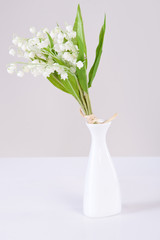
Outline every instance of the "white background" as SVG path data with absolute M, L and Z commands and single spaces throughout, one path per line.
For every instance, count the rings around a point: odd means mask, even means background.
M 122 199 L 122 210 L 121 214 L 105 218 L 89 218 L 84 216 L 82 212 L 84 177 L 87 165 L 87 158 L 79 157 L 67 158 L 10 158 L 12 159 L 0 158 L 0 239 L 5 240 L 76 240 L 135 240 L 160 240 L 160 178 L 159 174 L 160 170 L 160 158 L 134 158 L 130 157 L 122 158 L 113 158 L 113 162 L 116 168 L 120 184 Z
M 160 156 L 160 150 L 159 144 L 160 140 L 160 109 L 159 107 L 160 97 L 159 91 L 160 87 L 160 17 L 160 0 L 105 0 L 93 1 L 80 0 L 88 48 L 89 68 L 93 62 L 95 51 L 98 41 L 98 37 L 101 26 L 103 22 L 104 12 L 107 14 L 107 23 L 103 54 L 97 74 L 90 92 L 92 104 L 95 115 L 101 118 L 108 118 L 116 112 L 119 112 L 119 117 L 114 122 L 109 132 L 108 143 L 111 154 L 115 156 Z M 65 22 L 72 24 L 76 15 L 77 1 L 69 0 L 65 1 L 44 0 L 25 1 L 17 0 L 12 1 L 7 0 L 1 1 L 0 14 L 1 35 L 0 80 L 0 157 L 27 156 L 27 157 L 60 156 L 73 156 L 88 155 L 90 140 L 88 131 L 85 126 L 84 121 L 79 113 L 79 107 L 72 97 L 59 91 L 46 80 L 40 77 L 35 78 L 29 74 L 20 80 L 16 75 L 9 76 L 6 71 L 6 64 L 15 60 L 8 53 L 8 49 L 11 44 L 12 36 L 12 32 L 20 36 L 28 36 L 30 26 L 34 26 L 38 29 L 43 27 L 54 28 L 57 22 L 61 25 Z

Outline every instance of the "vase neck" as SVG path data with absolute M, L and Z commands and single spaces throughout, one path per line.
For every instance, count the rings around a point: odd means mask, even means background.
M 103 124 L 86 124 L 90 132 L 93 139 L 98 139 L 96 140 L 104 139 L 106 136 L 108 130 L 111 124 L 111 122 Z

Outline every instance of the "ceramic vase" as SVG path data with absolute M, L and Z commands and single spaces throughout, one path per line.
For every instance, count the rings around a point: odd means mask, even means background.
M 121 209 L 121 200 L 120 193 L 119 184 L 116 172 L 110 155 L 107 147 L 106 140 L 106 135 L 111 124 L 111 122 L 101 124 L 90 124 L 86 123 L 91 135 L 91 145 L 86 174 L 84 191 L 83 208 L 84 215 L 91 217 L 105 217 L 113 215 L 120 213 Z

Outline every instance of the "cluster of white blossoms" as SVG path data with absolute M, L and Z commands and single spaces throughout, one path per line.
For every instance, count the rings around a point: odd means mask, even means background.
M 60 78 L 64 80 L 68 78 L 67 70 L 73 73 L 77 72 L 76 71 L 76 67 L 80 69 L 83 67 L 83 62 L 77 60 L 78 56 L 78 47 L 75 43 L 76 33 L 73 29 L 73 26 L 67 25 L 64 31 L 58 26 L 54 28 L 54 29 L 50 31 L 46 28 L 43 29 L 37 32 L 34 27 L 30 28 L 30 32 L 33 34 L 33 38 L 21 38 L 17 36 L 13 37 L 12 43 L 18 48 L 15 50 L 10 47 L 9 54 L 13 56 L 17 55 L 19 57 L 24 57 L 26 60 L 26 62 L 22 62 L 12 63 L 7 69 L 8 73 L 12 73 L 17 72 L 17 76 L 22 77 L 25 73 L 30 71 L 34 76 L 42 75 L 45 77 L 49 77 L 51 73 L 56 72 L 60 77 Z M 19 70 L 19 66 L 23 66 L 20 68 Z

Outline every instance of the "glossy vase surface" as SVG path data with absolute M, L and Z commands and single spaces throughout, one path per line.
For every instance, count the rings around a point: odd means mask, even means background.
M 91 217 L 105 217 L 113 215 L 120 213 L 121 209 L 121 201 L 119 185 L 115 169 L 113 165 L 112 160 L 107 147 L 106 140 L 106 135 L 109 128 L 111 124 L 111 122 L 107 123 L 101 124 L 87 124 L 87 128 L 88 127 L 91 134 L 91 145 L 86 174 L 84 191 L 83 208 L 84 215 Z

